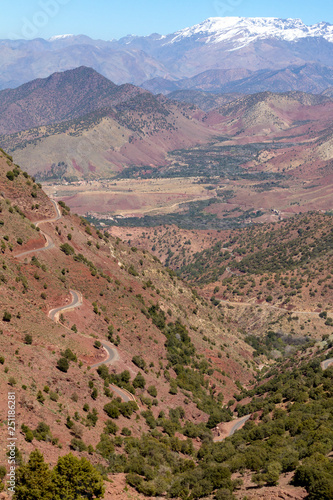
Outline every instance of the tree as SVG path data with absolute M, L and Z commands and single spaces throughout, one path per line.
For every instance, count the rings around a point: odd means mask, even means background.
M 157 395 L 157 390 L 155 386 L 153 385 L 152 385 L 148 387 L 147 391 L 152 397 L 156 397 Z
M 111 420 L 107 420 L 105 424 L 104 433 L 109 434 L 113 434 L 115 435 L 118 430 L 118 426 Z
M 63 357 L 59 359 L 57 363 L 57 368 L 61 371 L 66 373 L 67 372 L 69 368 L 69 364 L 68 360 L 64 357 Z
M 120 414 L 119 408 L 113 403 L 109 403 L 104 406 L 104 410 L 110 418 L 118 418 Z
M 135 378 L 134 377 L 133 384 L 134 388 L 144 388 L 146 383 L 145 379 L 141 373 L 138 373 Z
M 25 335 L 24 342 L 25 344 L 30 345 L 32 344 L 32 336 L 30 334 L 26 334 L 28 335 Z
M 42 404 L 44 403 L 45 399 L 41 391 L 39 390 L 37 394 L 37 401 L 41 403 Z
M 99 473 L 86 458 L 78 459 L 70 453 L 69 454 L 59 458 L 57 464 L 53 470 L 52 478 L 53 476 L 54 491 L 53 500 L 77 500 L 81 497 L 91 499 L 101 499 L 104 495 L 103 479 Z
M 263 478 L 268 486 L 275 486 L 278 484 L 279 478 L 280 472 L 281 474 L 282 467 L 280 463 L 276 461 L 273 461 L 267 465 L 266 473 L 264 475 L 263 473 Z
M 62 354 L 67 360 L 77 362 L 77 356 L 70 350 L 72 349 L 67 348 Z
M 65 243 L 60 246 L 60 250 L 64 252 L 67 255 L 73 255 L 75 252 L 73 247 L 67 243 Z
M 44 461 L 43 455 L 37 450 L 36 450 L 31 453 L 27 464 L 20 466 L 17 471 L 15 493 L 12 500 L 51 500 L 54 498 L 53 493 L 52 476 L 48 466 Z
M 9 312 L 5 311 L 3 317 L 3 321 L 6 322 L 10 322 L 12 316 Z
M 105 380 L 108 378 L 109 374 L 109 372 L 107 366 L 105 364 L 98 366 L 97 372 L 102 379 Z
M 132 361 L 134 364 L 143 370 L 145 369 L 146 365 L 146 364 L 143 358 L 140 356 L 135 355 L 134 357 L 133 355 Z
M 125 371 L 121 372 L 120 377 L 121 381 L 126 382 L 124 383 L 129 383 L 130 381 L 131 375 L 130 377 L 130 372 L 127 370 L 123 370 Z

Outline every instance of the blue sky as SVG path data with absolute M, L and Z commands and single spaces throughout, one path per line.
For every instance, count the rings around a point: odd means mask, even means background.
M 0 38 L 48 38 L 54 35 L 71 33 L 76 34 L 85 34 L 93 38 L 98 38 L 108 40 L 112 38 L 119 38 L 128 34 L 146 35 L 155 32 L 166 34 L 200 22 L 207 18 L 216 16 L 277 17 L 285 18 L 289 17 L 300 18 L 307 24 L 311 24 L 322 21 L 333 23 L 333 0 L 278 0 L 271 2 L 267 0 L 166 0 L 123 0 L 119 1 L 105 0 L 6 0 L 2 2 L 1 17 Z

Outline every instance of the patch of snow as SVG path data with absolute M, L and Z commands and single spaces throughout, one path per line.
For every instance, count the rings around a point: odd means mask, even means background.
M 76 36 L 73 34 L 64 34 L 62 35 L 56 35 L 48 39 L 48 41 L 54 41 L 68 38 Z

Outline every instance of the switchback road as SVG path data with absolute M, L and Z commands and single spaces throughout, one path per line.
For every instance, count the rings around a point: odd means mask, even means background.
M 49 311 L 48 315 L 53 321 L 57 322 L 59 318 L 61 312 L 71 310 L 81 306 L 82 304 L 82 297 L 80 293 L 73 290 L 70 290 L 71 295 L 72 297 L 72 301 L 70 304 L 53 309 Z
M 82 296 L 78 291 L 70 290 L 72 298 L 72 302 L 69 304 L 55 308 L 49 311 L 48 315 L 53 321 L 58 322 L 60 314 L 63 312 L 71 310 L 81 306 L 82 304 Z M 116 361 L 119 357 L 117 350 L 108 343 L 104 341 L 101 341 L 103 348 L 106 352 L 108 356 L 106 360 L 97 363 L 91 366 L 91 368 L 96 368 L 104 364 L 106 365 L 112 362 L 112 361 Z M 114 385 L 110 385 L 113 391 L 125 402 L 134 401 L 137 403 L 135 397 L 129 392 Z
M 52 249 L 55 246 L 52 238 L 48 234 L 41 230 L 40 231 L 40 232 L 44 237 L 46 241 L 45 245 L 43 247 L 34 249 L 20 253 L 20 254 L 15 255 L 15 258 L 18 258 L 25 257 L 31 254 L 35 253 Z M 53 200 L 50 200 L 52 203 L 55 209 L 56 213 L 56 217 L 49 219 L 37 222 L 35 227 L 40 227 L 41 224 L 46 223 L 50 223 L 58 221 L 62 216 L 57 203 Z
M 49 311 L 48 315 L 51 320 L 58 322 L 61 313 L 67 311 L 72 310 L 81 306 L 83 302 L 81 293 L 70 289 L 70 292 L 72 299 L 71 303 L 53 309 Z M 40 232 L 44 237 L 46 241 L 44 246 L 17 254 L 15 258 L 24 257 L 39 252 L 49 250 L 55 247 L 52 237 L 40 229 Z M 96 368 L 104 364 L 108 364 L 119 359 L 119 356 L 117 350 L 105 341 L 101 341 L 103 348 L 107 354 L 107 359 L 91 366 L 91 368 Z M 135 401 L 137 404 L 135 397 L 127 391 L 116 386 L 111 386 L 116 394 L 122 398 L 124 402 Z M 51 201 L 55 209 L 56 214 L 55 218 L 39 221 L 35 224 L 37 228 L 44 223 L 52 223 L 61 219 L 62 215 L 58 205 L 52 198 Z

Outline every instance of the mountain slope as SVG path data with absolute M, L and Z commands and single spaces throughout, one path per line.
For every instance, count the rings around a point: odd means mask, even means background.
M 81 67 L 76 69 L 62 73 L 56 73 L 45 79 L 34 80 L 15 89 L 8 89 L 0 92 L 0 134 L 6 134 L 28 129 L 38 126 L 61 122 L 79 117 L 99 109 L 116 105 L 144 92 L 137 87 L 129 85 L 118 86 L 90 68 Z
M 332 371 L 329 367 L 331 356 L 331 306 L 326 306 L 331 294 L 331 278 L 325 276 L 325 314 L 316 311 L 309 322 L 287 311 L 266 312 L 264 303 L 244 314 L 244 304 L 219 301 L 217 290 L 209 302 L 146 251 L 129 245 L 114 236 L 98 231 L 82 218 L 71 215 L 67 206 L 61 202 L 60 218 L 56 218 L 50 201 L 34 181 L 1 152 L 0 159 L 0 227 L 2 256 L 0 310 L 0 392 L 5 412 L 8 392 L 15 392 L 19 425 L 16 429 L 18 457 L 25 462 L 32 451 L 38 448 L 52 467 L 59 457 L 70 451 L 76 456 L 88 458 L 107 478 L 105 498 L 125 500 L 130 495 L 144 499 L 166 494 L 181 499 L 184 484 L 194 500 L 233 493 L 235 498 L 283 495 L 303 499 L 306 491 L 320 491 L 321 500 L 330 500 L 331 465 L 326 457 L 331 451 Z M 280 259 L 270 239 L 288 253 L 294 249 L 292 241 L 298 234 L 302 242 L 302 270 L 308 255 L 318 261 L 318 274 L 329 272 L 329 261 L 321 261 L 332 241 L 330 217 L 316 214 L 272 227 L 268 225 L 230 235 L 229 247 L 235 255 L 244 255 L 243 246 L 248 250 L 243 263 L 250 275 L 258 269 L 254 266 L 287 265 L 291 286 L 299 288 L 290 271 L 298 268 L 298 255 L 293 251 L 293 266 Z M 118 355 L 112 359 L 101 347 L 101 342 Z M 259 258 L 256 251 L 260 247 L 271 259 Z M 8 428 L 2 425 L 0 432 L 2 439 L 7 440 Z M 79 308 L 69 309 L 74 297 L 79 297 Z M 293 488 L 286 485 L 285 473 L 295 482 Z M 59 322 L 52 320 L 54 308 L 59 308 Z M 248 421 L 243 430 L 232 436 L 233 430 Z M 40 228 L 30 223 L 38 218 L 44 221 Z M 251 239 L 257 235 L 255 252 L 251 251 Z M 2 462 L 7 462 L 6 449 L 1 449 Z M 310 472 L 319 457 L 315 478 Z M 321 339 L 319 324 L 324 325 L 325 336 Z M 281 272 L 279 287 L 287 279 Z M 45 235 L 54 246 L 45 246 Z M 131 402 L 125 402 L 124 394 L 131 395 Z M 35 253 L 27 255 L 24 251 L 34 249 Z M 39 484 L 43 485 L 43 476 L 38 475 Z M 245 483 L 238 481 L 240 472 Z M 258 486 L 253 496 L 253 483 Z M 282 363 L 273 360 L 282 357 Z
M 150 254 L 124 244 L 118 239 L 96 230 L 83 219 L 70 214 L 65 204 L 61 204 L 61 217 L 56 221 L 50 201 L 33 179 L 12 163 L 9 157 L 1 152 L 0 163 L 0 222 L 2 256 L 0 313 L 1 333 L 0 390 L 4 402 L 9 388 L 15 387 L 19 425 L 17 429 L 18 447 L 24 458 L 36 447 L 41 450 L 49 463 L 54 464 L 59 455 L 72 449 L 76 455 L 88 457 L 95 464 L 103 465 L 117 445 L 119 451 L 131 433 L 135 439 L 157 427 L 168 440 L 190 424 L 192 438 L 211 436 L 210 430 L 219 420 L 232 418 L 232 412 L 221 404 L 223 397 L 227 402 L 237 389 L 234 380 L 244 385 L 252 376 L 252 350 L 242 339 L 235 345 L 233 333 L 221 323 L 220 311 L 215 311 L 189 287 L 167 270 Z M 140 407 L 127 405 L 116 400 L 117 387 L 132 392 Z M 100 345 L 109 342 L 118 355 L 111 361 Z M 73 297 L 83 297 L 78 308 L 66 311 Z M 50 311 L 63 306 L 58 322 L 53 321 Z M 108 361 L 112 364 L 96 372 L 96 364 Z M 40 228 L 31 223 L 38 218 L 45 221 Z M 110 498 L 115 491 L 116 484 L 111 484 Z M 1 432 L 4 440 L 7 429 L 3 426 Z M 52 245 L 45 246 L 45 236 Z M 24 253 L 34 248 L 34 253 Z M 1 458 L 5 461 L 5 449 Z M 104 474 L 116 471 L 109 469 Z
M 127 178 L 138 176 L 184 176 L 209 175 L 213 171 L 224 177 L 227 171 L 236 174 L 226 156 L 221 154 L 221 148 L 229 148 L 233 145 L 243 148 L 248 144 L 247 153 L 241 154 L 242 149 L 235 150 L 244 173 L 249 168 L 252 173 L 277 174 L 284 171 L 298 179 L 311 179 L 317 176 L 321 168 L 325 168 L 325 176 L 329 174 L 329 162 L 332 158 L 331 131 L 331 113 L 333 102 L 329 97 L 298 92 L 276 93 L 264 92 L 243 97 L 195 94 L 187 100 L 201 104 L 205 109 L 218 108 L 205 112 L 193 105 L 140 91 L 133 96 L 125 94 L 124 100 L 111 108 L 104 108 L 73 120 L 27 130 L 1 137 L 0 144 L 14 155 L 14 159 L 40 180 L 73 180 L 111 177 L 120 174 Z M 223 144 L 219 144 L 217 137 L 223 137 Z M 45 100 L 45 109 L 49 105 Z
M 231 82 L 245 79 L 251 76 L 253 72 L 248 70 L 235 68 L 236 69 L 212 70 L 208 70 L 192 77 L 179 80 L 170 80 L 158 78 L 142 83 L 142 87 L 154 93 L 166 93 L 177 90 L 190 90 L 196 89 L 204 91 L 213 91 L 215 92 L 222 89 Z
M 194 104 L 203 110 L 207 112 L 216 109 L 221 108 L 225 104 L 239 99 L 243 95 L 236 93 L 231 93 L 221 94 L 217 93 L 207 92 L 196 90 L 177 90 L 170 93 L 167 97 L 170 99 L 190 104 Z
M 313 38 L 322 37 L 329 42 L 333 42 L 333 26 L 328 23 L 319 23 L 311 26 L 307 26 L 299 19 L 260 18 L 230 17 L 221 18 L 217 17 L 212 17 L 199 24 L 192 27 L 181 30 L 174 35 L 167 43 L 172 44 L 179 43 L 185 39 L 192 38 L 201 41 L 205 40 L 205 43 L 219 43 L 225 41 L 233 41 L 235 48 L 240 48 L 253 42 L 260 39 L 274 38 L 287 41 L 295 41 L 305 38 Z
M 0 53 L 3 66 L 0 78 L 0 88 L 4 89 L 8 87 L 13 88 L 37 78 L 45 78 L 55 72 L 62 72 L 82 66 L 91 67 L 112 81 L 121 84 L 130 82 L 135 83 L 141 82 L 159 75 L 168 77 L 169 73 L 163 65 L 143 51 L 135 49 L 131 50 L 120 45 L 115 41 L 110 42 L 99 40 L 94 40 L 86 36 L 81 35 L 47 40 L 38 39 L 32 40 L 0 40 Z
M 156 97 L 143 89 L 129 85 L 117 86 L 91 69 L 85 67 L 62 73 L 57 73 L 46 79 L 37 80 L 16 89 L 0 92 L 0 145 L 14 153 L 16 161 L 26 168 L 32 174 L 43 174 L 45 178 L 64 177 L 68 179 L 87 177 L 111 176 L 122 170 L 124 166 L 137 165 L 164 165 L 169 151 L 205 142 L 213 135 L 204 112 L 189 105 L 170 101 L 163 97 Z
M 331 98 L 333 97 L 333 87 L 331 87 L 327 88 L 324 92 L 323 90 L 322 94 L 327 96 Z

